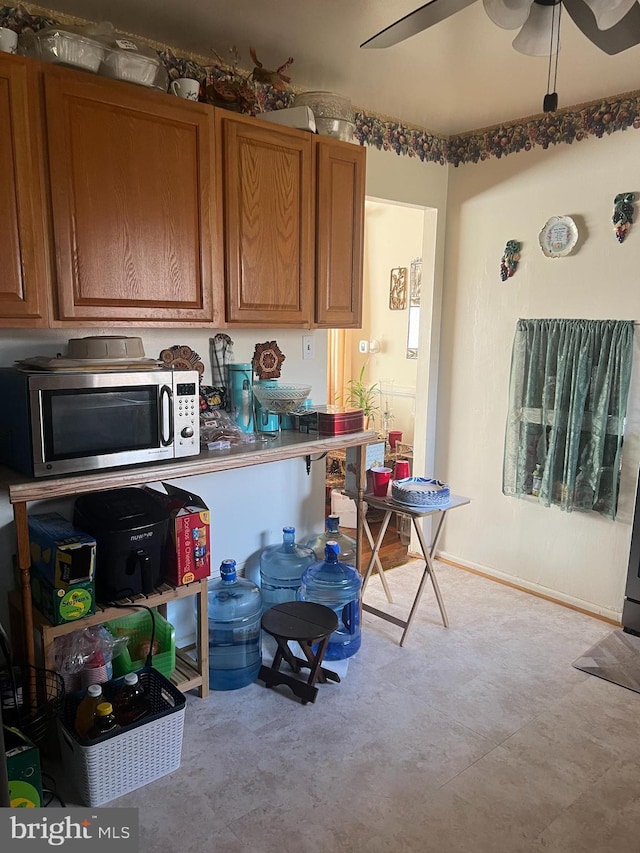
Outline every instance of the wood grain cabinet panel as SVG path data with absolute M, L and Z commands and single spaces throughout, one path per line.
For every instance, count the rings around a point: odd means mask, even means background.
M 46 325 L 49 287 L 47 246 L 46 209 L 41 148 L 37 83 L 34 64 L 19 57 L 0 53 L 0 233 L 2 237 L 0 284 L 0 327 L 34 327 Z
M 313 157 L 311 137 L 300 131 L 290 131 L 216 109 L 216 124 L 220 148 L 220 173 L 222 177 L 224 203 L 226 321 L 231 324 L 241 326 L 309 326 L 313 309 L 314 246 L 313 237 Z
M 316 164 L 317 186 L 316 221 L 316 284 L 315 325 L 325 328 L 356 328 L 361 326 L 362 306 L 363 249 L 366 151 L 363 147 L 316 136 Z
M 57 319 L 63 323 L 120 322 L 141 321 L 146 325 L 221 323 L 221 276 L 215 239 L 217 202 L 214 196 L 214 157 L 213 112 L 210 107 L 154 93 L 140 87 L 94 78 L 86 74 L 53 68 L 44 75 L 53 221 L 57 266 Z

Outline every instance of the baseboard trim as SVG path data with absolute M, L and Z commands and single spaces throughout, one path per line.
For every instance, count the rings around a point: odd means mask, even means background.
M 559 594 L 555 595 L 542 591 L 533 584 L 519 583 L 510 580 L 499 572 L 486 569 L 479 569 L 454 559 L 445 553 L 438 552 L 435 556 L 437 560 L 446 564 L 523 592 L 594 618 L 617 627 L 621 627 L 620 617 L 615 611 L 611 611 L 605 608 L 599 608 L 590 609 L 580 604 L 569 596 L 563 597 Z M 417 559 L 421 555 L 416 555 Z

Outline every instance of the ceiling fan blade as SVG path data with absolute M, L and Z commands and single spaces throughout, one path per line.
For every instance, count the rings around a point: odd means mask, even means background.
M 384 48 L 392 46 L 438 23 L 472 4 L 475 0 L 431 0 L 426 4 L 387 27 L 360 45 L 361 48 Z
M 640 5 L 636 2 L 629 11 L 618 23 L 606 30 L 600 30 L 597 25 L 595 16 L 587 4 L 581 0 L 563 0 L 566 10 L 580 30 L 599 48 L 609 55 L 614 55 L 640 43 Z

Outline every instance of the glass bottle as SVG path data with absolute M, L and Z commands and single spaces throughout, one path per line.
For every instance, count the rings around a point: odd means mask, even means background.
M 241 688 L 256 680 L 261 664 L 261 625 L 262 605 L 260 589 L 250 580 L 237 577 L 235 559 L 222 560 L 219 578 L 210 579 L 208 587 L 209 669 L 210 687 L 215 690 L 229 690 Z
M 260 556 L 260 570 L 263 610 L 268 609 L 276 604 L 291 601 L 295 601 L 303 573 L 316 559 L 311 548 L 295 543 L 295 527 L 284 527 L 281 544 L 269 546 L 263 550 Z
M 101 737 L 106 734 L 113 732 L 121 728 L 116 719 L 111 702 L 102 701 L 98 704 L 96 708 L 93 724 L 88 733 L 89 739 L 95 739 Z
M 137 673 L 133 672 L 125 674 L 123 683 L 114 701 L 116 718 L 121 725 L 128 725 L 139 720 L 150 712 L 150 707 L 147 701 L 144 689 L 140 681 Z
M 104 701 L 103 696 L 102 688 L 100 684 L 90 684 L 87 689 L 85 695 L 80 702 L 77 709 L 74 724 L 76 734 L 81 738 L 87 738 L 89 732 L 93 725 L 96 711 L 98 704 Z
M 351 563 L 355 562 L 356 556 L 356 544 L 355 540 L 340 532 L 339 527 L 340 515 L 332 513 L 325 519 L 325 531 L 312 537 L 307 541 L 306 546 L 312 549 L 315 555 L 316 560 L 322 561 L 325 556 L 325 547 L 328 541 L 334 541 L 338 543 L 340 550 L 340 557 L 343 562 Z
M 532 495 L 539 496 L 541 487 L 543 471 L 542 467 L 540 463 L 536 463 L 535 468 L 532 474 Z
M 331 635 L 324 659 L 329 660 L 345 659 L 355 654 L 361 646 L 361 577 L 356 568 L 338 559 L 340 552 L 339 545 L 334 541 L 328 541 L 325 547 L 324 559 L 313 563 L 304 573 L 298 595 L 300 601 L 310 601 L 327 606 L 333 610 L 338 618 L 338 628 Z

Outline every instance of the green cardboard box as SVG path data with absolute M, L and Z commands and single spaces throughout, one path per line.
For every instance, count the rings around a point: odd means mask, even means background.
M 36 746 L 32 743 L 17 729 L 3 725 L 3 732 L 5 744 L 7 770 L 11 808 L 40 808 L 42 804 L 42 783 L 39 752 Z
M 95 596 L 94 581 L 85 581 L 66 586 L 55 587 L 41 575 L 38 569 L 31 569 L 31 585 L 33 606 L 53 625 L 58 625 L 74 621 L 95 613 Z
M 56 625 L 74 621 L 95 612 L 95 599 L 94 578 L 96 555 L 96 542 L 94 538 L 77 529 L 59 513 L 52 512 L 31 515 L 28 522 L 30 539 L 32 600 L 35 606 L 51 624 Z

